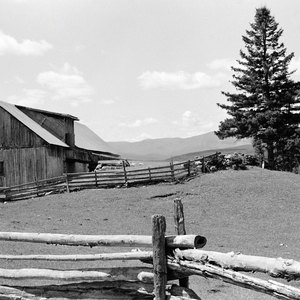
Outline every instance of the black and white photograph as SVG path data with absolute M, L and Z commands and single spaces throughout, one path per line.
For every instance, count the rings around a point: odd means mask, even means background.
M 91 299 L 124 300 L 152 299 L 157 300 L 243 300 L 300 299 L 300 21 L 300 0 L 0 0 L 0 300 L 86 300 Z

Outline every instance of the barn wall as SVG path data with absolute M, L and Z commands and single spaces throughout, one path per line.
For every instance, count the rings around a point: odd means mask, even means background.
M 0 180 L 0 186 L 7 186 L 7 187 L 35 181 L 48 178 L 60 176 L 64 173 L 64 156 L 63 149 L 59 147 L 40 147 L 38 148 L 20 148 L 0 150 L 0 161 L 4 161 L 4 176 Z
M 46 143 L 40 137 L 30 130 L 10 114 L 0 107 L 0 148 L 14 148 L 33 147 L 37 147 L 44 146 Z
M 73 147 L 75 143 L 74 126 L 74 119 L 54 114 L 32 110 L 28 108 L 19 107 L 20 110 L 52 134 L 69 145 Z

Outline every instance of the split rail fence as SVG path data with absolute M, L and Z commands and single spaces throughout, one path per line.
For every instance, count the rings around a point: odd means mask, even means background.
M 183 207 L 180 199 L 175 199 L 174 204 L 174 216 L 176 232 L 176 236 L 165 236 L 166 226 L 165 218 L 160 215 L 152 215 L 152 236 L 129 235 L 72 235 L 41 233 L 0 232 L 0 241 L 10 241 L 93 247 L 98 246 L 139 247 L 148 248 L 148 250 L 139 250 L 122 253 L 114 253 L 71 255 L 0 255 L 1 260 L 26 260 L 71 261 L 76 262 L 93 260 L 98 262 L 116 260 L 138 260 L 140 265 L 127 267 L 86 269 L 59 270 L 49 269 L 0 269 L 0 279 L 16 281 L 21 280 L 33 281 L 32 285 L 0 285 L 0 299 L 15 299 L 30 300 L 62 298 L 69 299 L 152 299 L 161 300 L 170 299 L 174 300 L 195 299 L 201 299 L 189 287 L 189 275 L 195 275 L 222 280 L 229 283 L 268 294 L 280 299 L 300 299 L 300 289 L 271 280 L 264 280 L 252 277 L 239 272 L 261 272 L 266 273 L 273 277 L 278 277 L 290 280 L 300 280 L 300 262 L 280 258 L 276 259 L 238 254 L 207 251 L 201 249 L 206 243 L 205 237 L 198 235 L 186 235 L 184 221 Z M 37 285 L 38 280 L 49 280 L 57 283 L 50 285 Z M 179 285 L 170 285 L 167 281 L 179 279 Z M 140 266 L 142 261 L 146 266 Z
M 5 201 L 13 201 L 37 197 L 55 193 L 69 192 L 80 189 L 99 188 L 127 187 L 140 184 L 152 184 L 160 182 L 174 182 L 191 176 L 195 176 L 197 173 L 209 171 L 206 166 L 206 162 L 217 154 L 212 155 L 193 160 L 177 163 L 171 163 L 165 166 L 140 169 L 127 169 L 124 164 L 122 169 L 110 170 L 103 170 L 94 172 L 82 173 L 68 173 L 59 177 L 37 181 L 15 186 L 3 188 L 0 188 L 0 200 Z

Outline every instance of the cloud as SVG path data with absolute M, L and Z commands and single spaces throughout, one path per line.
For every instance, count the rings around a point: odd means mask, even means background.
M 227 58 L 221 58 L 223 59 L 218 59 L 214 60 L 206 65 L 213 70 L 231 70 L 232 65 L 233 66 L 236 66 L 237 64 L 236 60 L 234 60 Z
M 53 103 L 61 101 L 65 102 L 73 106 L 77 106 L 83 103 L 92 101 L 91 97 L 93 94 L 93 89 L 84 78 L 82 73 L 78 71 L 78 69 L 66 63 L 65 63 L 61 69 L 57 71 L 49 71 L 43 72 L 37 75 L 36 82 L 39 84 L 40 88 L 32 89 L 22 89 L 20 95 L 12 95 L 8 97 L 8 101 L 15 104 L 31 106 L 41 106 L 46 102 L 52 100 Z
M 221 83 L 219 76 L 210 76 L 205 73 L 201 72 L 196 72 L 192 74 L 187 72 L 181 71 L 170 73 L 164 72 L 150 71 L 146 71 L 139 76 L 138 79 L 140 86 L 145 89 L 163 88 L 166 89 L 176 89 L 191 90 L 201 88 L 216 87 L 220 85 Z
M 124 123 L 124 122 L 119 124 L 120 127 L 127 127 L 132 128 L 144 126 L 153 124 L 158 123 L 158 120 L 150 117 L 142 120 L 139 119 L 131 123 Z
M 178 121 L 174 121 L 173 123 L 178 129 L 179 130 L 183 132 L 185 136 L 190 137 L 188 136 L 193 136 L 204 133 L 214 130 L 215 126 L 215 123 L 210 121 L 208 122 L 203 121 L 203 118 L 202 118 L 198 115 L 194 113 L 189 110 L 186 110 L 182 115 L 180 120 Z
M 20 96 L 14 95 L 10 96 L 7 98 L 7 102 L 18 105 L 37 107 L 41 106 L 45 101 L 47 98 L 47 92 L 43 90 L 39 89 L 23 89 L 22 91 L 22 95 Z
M 76 106 L 82 103 L 90 102 L 94 91 L 92 87 L 88 84 L 84 78 L 82 73 L 72 66 L 67 63 L 65 63 L 62 69 L 58 71 L 48 71 L 38 74 L 37 78 L 37 82 L 44 88 L 51 92 L 52 94 L 51 98 L 56 101 L 69 101 L 71 105 Z
M 34 41 L 26 39 L 21 41 L 22 42 L 17 41 L 14 37 L 8 35 L 0 31 L 0 55 L 10 54 L 17 55 L 31 56 L 30 55 L 36 56 L 40 56 L 44 54 L 46 52 L 53 48 L 51 44 L 44 40 L 38 41 Z

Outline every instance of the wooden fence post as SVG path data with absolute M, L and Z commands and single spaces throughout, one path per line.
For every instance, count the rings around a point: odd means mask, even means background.
M 203 155 L 202 162 L 202 173 L 205 173 L 205 158 Z
M 184 218 L 183 205 L 181 201 L 182 200 L 178 198 L 174 200 L 174 217 L 175 229 L 175 233 L 179 235 L 186 235 L 185 222 Z M 179 285 L 182 287 L 189 288 L 189 277 L 187 277 L 179 279 Z
M 166 300 L 166 296 L 167 272 L 166 250 L 165 247 L 165 238 L 166 224 L 165 217 L 160 215 L 153 215 L 152 218 L 152 233 L 153 255 L 153 262 L 154 284 L 154 290 L 155 300 Z
M 37 179 L 35 180 L 36 190 L 36 195 L 39 196 L 39 183 Z
M 69 184 L 68 175 L 66 172 L 65 176 L 66 184 L 66 190 L 69 194 L 70 193 L 70 189 Z
M 188 165 L 187 164 L 188 171 L 188 175 L 190 178 L 191 174 L 191 162 L 189 159 L 187 163 Z
M 149 177 L 150 182 L 152 180 L 151 173 L 151 169 L 152 168 L 148 167 Z
M 125 185 L 127 186 L 128 184 L 128 180 L 127 175 L 126 168 L 124 160 L 122 160 L 122 162 L 124 174 Z
M 95 185 L 97 189 L 98 186 L 98 182 L 97 171 L 94 171 L 95 175 Z
M 175 181 L 175 177 L 174 168 L 173 159 L 170 163 L 171 177 L 173 181 Z

